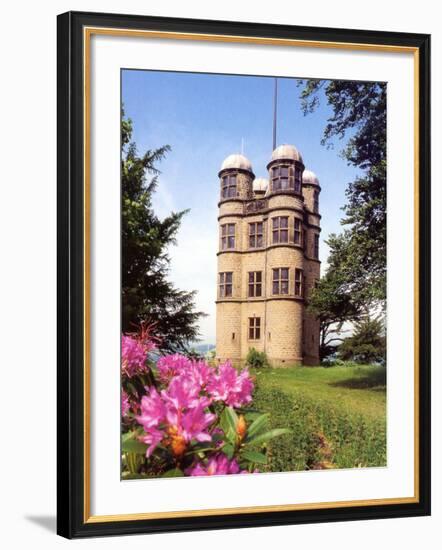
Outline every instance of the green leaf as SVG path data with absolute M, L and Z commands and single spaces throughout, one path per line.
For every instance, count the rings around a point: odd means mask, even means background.
M 194 448 L 190 450 L 185 453 L 186 455 L 204 453 L 204 452 L 215 451 L 217 450 L 217 448 L 210 445 L 200 445 L 202 446 L 197 446 Z
M 221 421 L 221 426 L 224 432 L 226 437 L 231 443 L 235 443 L 237 434 L 236 429 L 238 418 L 235 411 L 230 407 L 226 407 L 222 413 L 220 421 Z
M 250 426 L 247 431 L 247 436 L 250 438 L 256 435 L 262 431 L 265 427 L 269 418 L 269 413 L 265 413 L 256 418 Z
M 124 456 L 125 456 L 125 461 L 130 473 L 135 474 L 137 474 L 140 467 L 143 461 L 143 457 L 139 454 L 131 452 L 126 452 Z
M 122 440 L 122 451 L 132 453 L 141 454 L 146 455 L 147 445 L 138 440 L 134 439 L 127 439 L 126 441 Z
M 162 475 L 162 477 L 167 477 L 165 478 L 174 477 L 183 477 L 184 475 L 183 471 L 178 468 L 174 468 L 174 469 L 169 470 Z
M 212 442 L 218 442 L 223 440 L 224 438 L 224 433 L 219 433 L 215 432 L 217 433 L 212 433 Z
M 135 439 L 136 435 L 137 437 L 137 432 L 133 431 L 129 431 L 123 434 L 122 435 L 122 441 L 123 443 L 131 439 Z
M 248 460 L 250 462 L 261 464 L 267 464 L 267 456 L 259 452 L 246 450 L 241 453 L 241 458 Z
M 124 433 L 123 433 L 121 437 L 122 438 L 122 442 L 124 442 L 133 437 L 133 432 L 129 432 L 131 431 Z
M 262 434 L 259 434 L 254 437 L 245 439 L 247 444 L 255 444 L 262 443 L 279 436 L 289 433 L 291 431 L 285 428 L 281 428 L 279 429 L 274 429 L 269 431 Z
M 137 395 L 137 391 L 136 387 L 133 382 L 127 382 L 127 386 L 130 391 L 131 394 L 136 395 Z
M 234 446 L 230 444 L 225 444 L 221 449 L 221 450 L 229 459 L 233 458 L 234 452 Z
M 244 415 L 248 423 L 251 423 L 257 419 L 263 413 L 256 411 L 246 409 L 248 410 L 244 410 Z
M 237 426 L 238 422 L 238 417 L 236 413 L 232 407 L 227 407 L 224 411 L 230 429 L 231 429 L 236 433 Z

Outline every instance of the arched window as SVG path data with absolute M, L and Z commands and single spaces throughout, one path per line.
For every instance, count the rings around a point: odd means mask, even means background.
M 231 175 L 226 175 L 222 177 L 221 182 L 221 198 L 233 198 L 237 196 L 237 177 L 235 173 Z

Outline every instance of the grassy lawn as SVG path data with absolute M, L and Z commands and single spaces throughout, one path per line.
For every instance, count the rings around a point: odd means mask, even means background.
M 275 369 L 264 369 L 254 373 L 257 377 L 258 385 L 278 389 L 294 397 L 301 395 L 308 396 L 318 402 L 330 405 L 348 413 L 359 413 L 372 418 L 383 419 L 385 415 L 386 398 L 385 385 L 385 367 L 365 366 L 349 367 L 294 367 Z
M 368 366 L 308 367 L 269 368 L 256 371 L 256 386 L 254 406 L 258 411 L 271 413 L 271 427 L 289 427 L 292 433 L 271 441 L 267 450 L 269 458 L 268 471 L 279 471 L 334 468 L 348 468 L 386 465 L 386 404 L 385 367 Z

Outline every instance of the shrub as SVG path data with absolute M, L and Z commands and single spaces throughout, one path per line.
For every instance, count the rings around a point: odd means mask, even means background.
M 246 359 L 246 363 L 250 366 L 257 369 L 269 366 L 268 358 L 265 352 L 260 352 L 253 347 L 249 349 Z
M 267 456 L 262 452 L 264 446 L 272 439 L 287 433 L 287 429 L 280 428 L 268 430 L 269 414 L 264 413 L 246 417 L 243 408 L 251 404 L 254 384 L 247 368 L 239 371 L 228 361 L 215 367 L 210 366 L 205 360 L 196 360 L 180 354 L 160 356 L 154 366 L 149 356 L 155 348 L 148 331 L 144 330 L 140 335 L 122 335 L 122 392 L 121 401 L 122 423 L 122 470 L 124 478 L 161 476 L 165 477 L 218 475 L 257 472 L 257 465 L 267 465 Z

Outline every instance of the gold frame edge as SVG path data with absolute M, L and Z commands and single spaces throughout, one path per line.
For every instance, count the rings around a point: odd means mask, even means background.
M 84 440 L 84 524 L 112 522 L 211 516 L 286 511 L 294 511 L 380 505 L 410 504 L 419 502 L 419 310 L 419 150 L 419 49 L 415 47 L 372 44 L 254 37 L 197 33 L 186 33 L 84 26 L 83 30 L 84 134 L 84 303 L 84 424 L 83 428 Z M 93 34 L 116 36 L 235 43 L 245 43 L 275 46 L 308 47 L 330 49 L 342 49 L 399 53 L 412 53 L 414 60 L 414 238 L 414 334 L 415 341 L 414 362 L 414 495 L 408 497 L 276 505 L 142 513 L 134 513 L 96 516 L 91 514 L 90 433 L 90 402 L 91 396 L 90 381 L 90 164 L 90 41 Z

